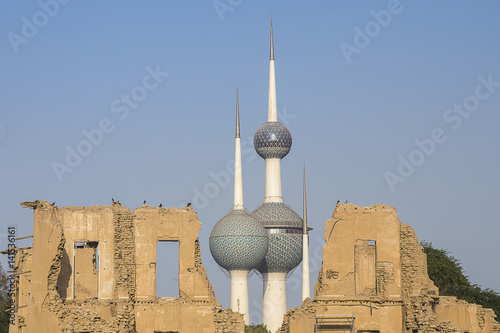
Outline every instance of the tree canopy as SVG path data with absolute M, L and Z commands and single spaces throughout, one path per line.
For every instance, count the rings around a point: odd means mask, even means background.
M 245 328 L 245 333 L 270 333 L 269 329 L 268 331 L 266 325 L 260 324 L 252 324 L 250 325 L 246 325 Z
M 0 333 L 8 333 L 9 329 L 10 319 L 10 312 L 7 311 L 10 307 L 10 297 L 8 291 L 8 280 L 5 272 L 0 263 Z
M 470 303 L 480 304 L 484 307 L 493 309 L 498 318 L 500 318 L 500 293 L 488 288 L 482 289 L 478 284 L 472 284 L 464 273 L 463 269 L 459 260 L 452 256 L 448 250 L 434 248 L 432 244 L 422 241 L 421 243 L 427 256 L 428 273 L 429 277 L 439 289 L 440 296 L 455 296 Z

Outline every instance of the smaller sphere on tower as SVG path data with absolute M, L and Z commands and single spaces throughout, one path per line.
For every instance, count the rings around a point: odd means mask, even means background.
M 286 126 L 279 122 L 274 121 L 270 122 L 267 122 L 258 128 L 254 136 L 254 146 L 258 154 L 264 159 L 271 158 L 284 158 L 290 151 L 292 144 L 292 136 Z

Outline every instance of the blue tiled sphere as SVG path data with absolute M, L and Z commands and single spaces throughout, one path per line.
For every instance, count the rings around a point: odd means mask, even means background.
M 251 214 L 260 221 L 266 229 L 269 239 L 269 248 L 264 260 L 257 270 L 262 273 L 280 272 L 287 273 L 297 266 L 302 261 L 302 218 L 294 211 L 283 202 L 265 202 Z
M 239 270 L 251 270 L 259 267 L 264 259 L 268 249 L 268 237 L 265 229 L 262 224 L 243 209 L 234 209 L 215 224 L 210 234 L 209 241 L 209 245 L 212 256 L 219 265 L 228 271 Z
M 272 122 L 267 122 L 258 128 L 254 136 L 254 146 L 258 154 L 263 158 L 284 158 L 290 151 L 292 144 L 292 137 L 287 127 L 279 122 L 274 121 Z

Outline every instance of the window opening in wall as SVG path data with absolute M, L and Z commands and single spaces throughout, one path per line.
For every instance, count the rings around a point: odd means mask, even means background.
M 356 295 L 363 296 L 377 296 L 376 265 L 376 246 L 374 240 L 357 240 L 354 247 L 355 281 L 355 289 Z
M 92 241 L 87 242 L 75 242 L 74 247 L 74 272 L 73 276 L 74 286 L 74 300 L 84 300 L 90 298 L 98 298 L 99 270 L 99 259 L 98 242 Z
M 179 298 L 179 241 L 157 241 L 156 274 L 156 297 L 172 297 Z

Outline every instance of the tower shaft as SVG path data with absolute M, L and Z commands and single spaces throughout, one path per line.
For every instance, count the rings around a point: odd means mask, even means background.
M 234 170 L 235 174 L 234 179 L 234 200 L 233 209 L 244 209 L 243 194 L 242 176 L 241 155 L 241 146 L 240 139 L 239 137 L 235 139 L 235 165 Z
M 262 320 L 263 322 L 271 332 L 276 332 L 282 324 L 283 318 L 287 311 L 286 279 L 287 273 L 277 272 L 262 274 L 263 280 L 263 311 Z
M 309 254 L 308 248 L 309 246 L 309 241 L 307 219 L 307 213 L 306 190 L 306 184 L 305 165 L 304 161 L 304 172 L 303 179 L 304 177 L 303 192 L 303 237 L 302 256 L 303 254 L 302 263 L 302 301 L 309 297 L 310 299 L 310 277 Z
M 248 281 L 248 275 L 249 271 L 233 270 L 235 271 L 230 271 L 231 281 L 231 309 L 236 312 L 240 313 L 244 315 L 245 324 L 249 325 L 250 322 L 249 317 L 250 316 L 249 311 Z
M 310 299 L 310 283 L 309 260 L 309 251 L 308 249 L 309 237 L 307 233 L 303 235 L 303 246 L 302 275 L 302 301 L 309 297 Z
M 269 82 L 268 113 L 268 121 L 278 121 L 277 110 L 276 86 L 275 71 L 275 63 L 274 58 L 270 60 Z
M 268 158 L 265 160 L 266 166 L 266 174 L 265 193 L 265 197 L 264 202 L 283 202 L 282 196 L 281 175 L 281 158 Z
M 242 168 L 241 159 L 241 145 L 240 132 L 239 109 L 239 101 L 238 90 L 237 88 L 236 107 L 236 124 L 235 147 L 235 160 L 234 173 L 235 171 L 234 180 L 234 200 L 233 209 L 244 209 L 243 194 Z

